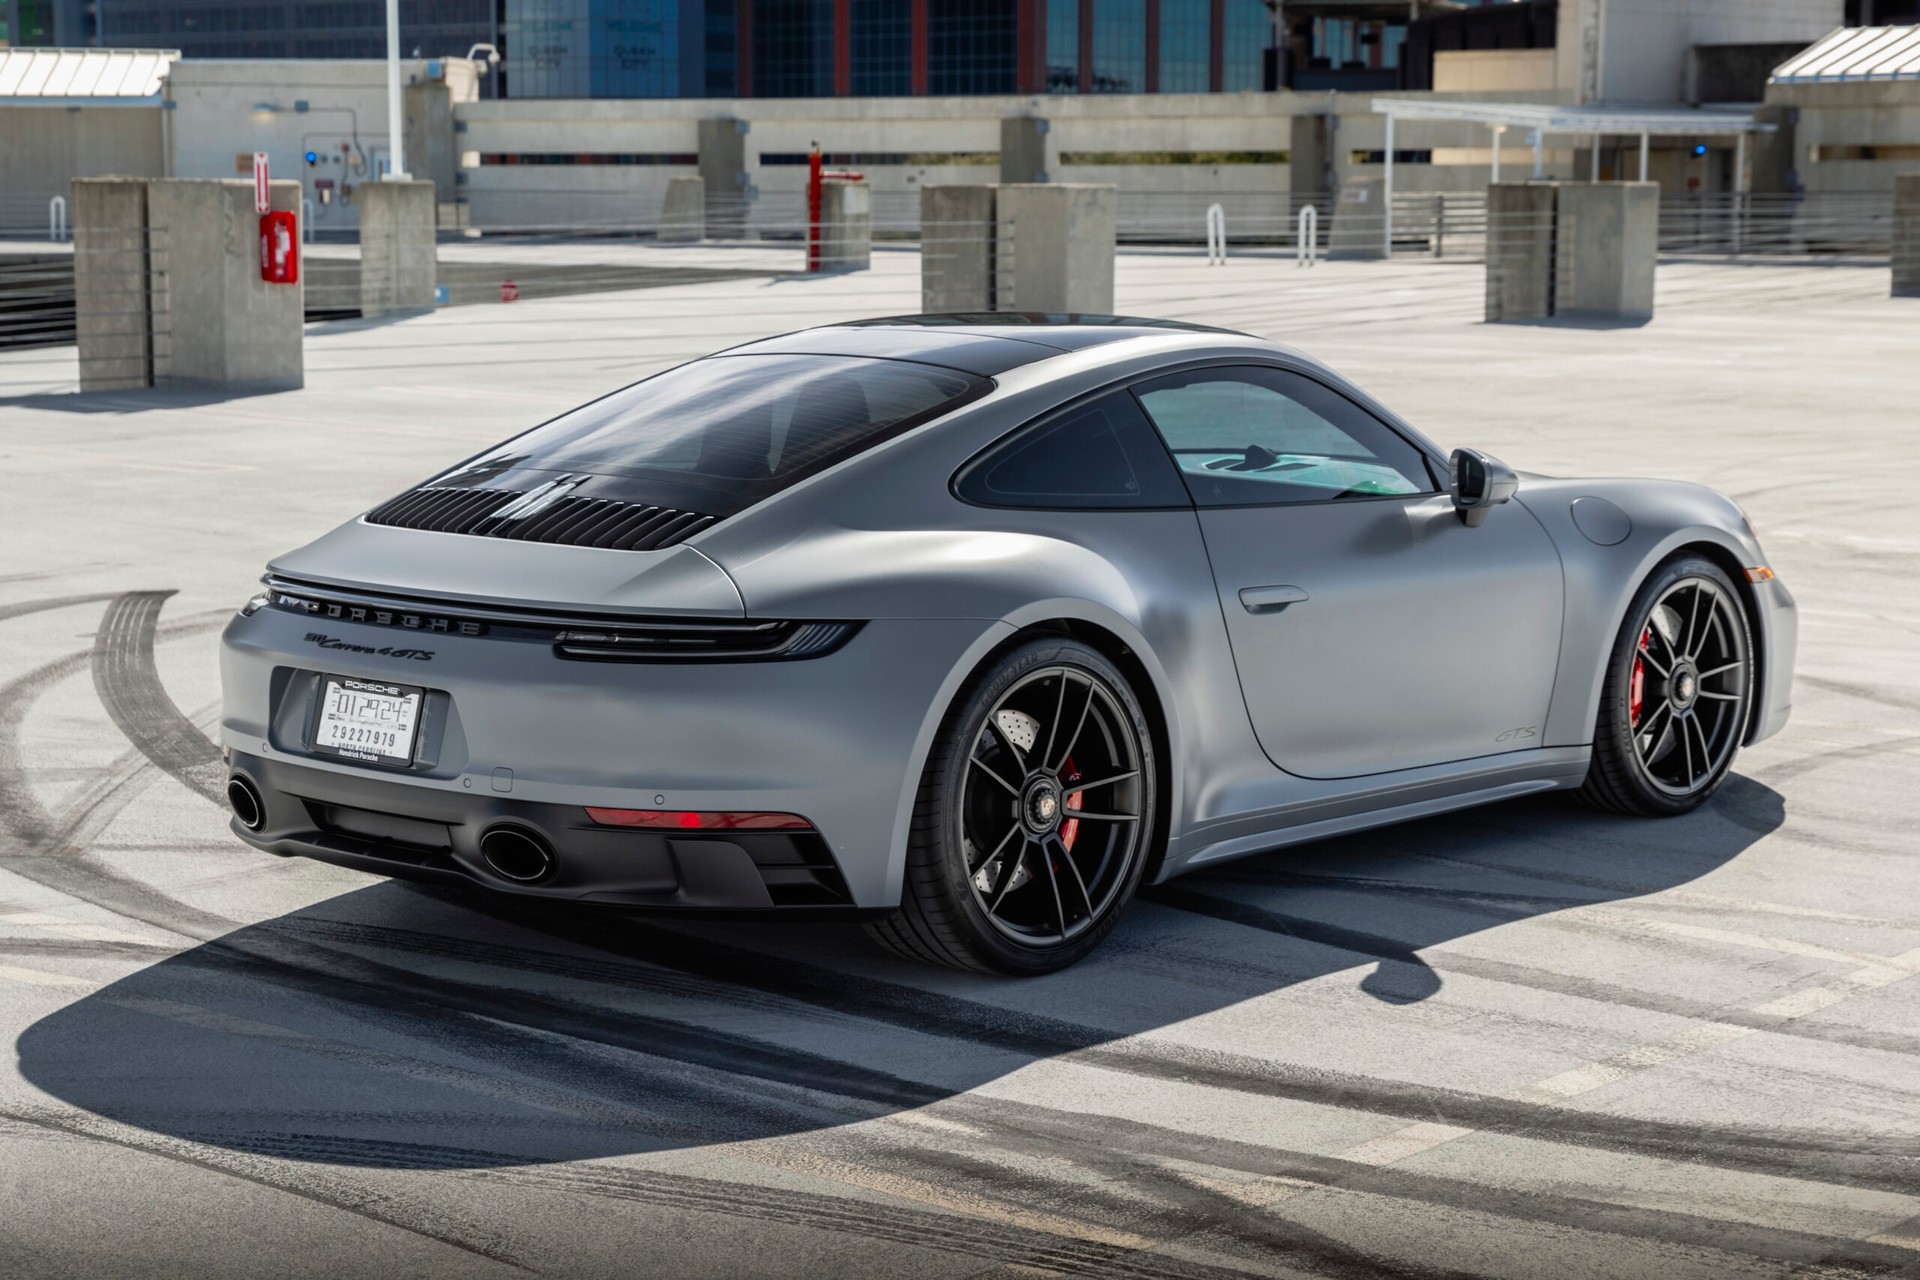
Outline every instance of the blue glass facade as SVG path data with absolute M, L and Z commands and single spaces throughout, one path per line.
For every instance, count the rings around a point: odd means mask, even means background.
M 1093 67 L 1091 91 L 1097 93 L 1139 93 L 1147 91 L 1147 35 L 1146 0 L 1094 0 L 1092 29 Z
M 753 96 L 779 98 L 825 97 L 834 95 L 834 0 L 762 0 L 752 6 L 751 19 Z
M 927 0 L 927 91 L 934 95 L 1009 94 L 1018 92 L 1017 75 L 1018 5 L 1015 0 Z
M 504 59 L 485 91 L 513 98 L 690 98 L 1200 92 L 1260 87 L 1271 27 L 1263 0 L 402 0 L 403 43 L 430 56 L 464 54 L 473 43 L 496 43 Z M 116 43 L 181 48 L 193 56 L 378 58 L 385 55 L 384 7 L 376 0 L 89 0 L 106 18 Z M 25 14 L 20 29 L 45 27 L 38 16 L 57 0 L 0 0 L 0 15 Z
M 1045 91 L 1055 93 L 1074 93 L 1080 90 L 1080 16 L 1081 0 L 1047 0 L 1044 11 Z
M 1211 35 L 1212 0 L 1161 0 L 1160 9 L 1158 91 L 1166 93 L 1206 93 L 1211 87 L 1212 44 Z
M 1234 92 L 1262 89 L 1263 85 L 1263 64 L 1265 54 L 1272 42 L 1272 20 L 1262 0 L 1223 0 L 1224 31 L 1222 41 L 1223 65 L 1221 91 Z
M 849 88 L 852 96 L 904 96 L 912 93 L 911 70 L 912 21 L 910 7 L 899 0 L 849 0 Z

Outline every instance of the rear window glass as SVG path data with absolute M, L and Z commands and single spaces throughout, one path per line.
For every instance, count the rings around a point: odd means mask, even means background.
M 583 474 L 604 478 L 592 488 L 599 495 L 726 516 L 934 416 L 991 387 L 988 380 L 949 369 L 903 361 L 810 355 L 714 356 L 667 371 L 562 416 L 491 451 L 441 483 L 497 483 L 506 472 L 521 470 Z

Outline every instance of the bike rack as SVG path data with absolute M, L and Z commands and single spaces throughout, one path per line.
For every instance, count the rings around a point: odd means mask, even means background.
M 1214 203 L 1207 208 L 1206 215 L 1208 265 L 1224 265 L 1226 260 L 1226 236 L 1224 207 L 1219 203 Z
M 55 242 L 69 241 L 72 237 L 68 222 L 68 205 L 65 196 L 55 195 L 49 201 L 49 239 Z

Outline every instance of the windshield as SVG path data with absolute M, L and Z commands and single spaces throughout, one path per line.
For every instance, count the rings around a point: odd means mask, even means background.
M 991 387 L 988 380 L 940 367 L 895 360 L 813 355 L 723 355 L 680 366 L 581 407 L 493 449 L 434 484 L 528 489 L 552 476 L 510 477 L 508 473 L 528 471 L 593 476 L 592 495 L 726 516 L 926 420 Z

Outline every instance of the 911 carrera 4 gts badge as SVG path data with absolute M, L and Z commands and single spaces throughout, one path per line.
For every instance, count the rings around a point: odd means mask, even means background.
M 348 642 L 320 633 L 307 633 L 304 638 L 306 642 L 314 644 L 323 649 L 334 650 L 430 662 L 434 657 L 434 651 L 405 648 L 365 646 Z

